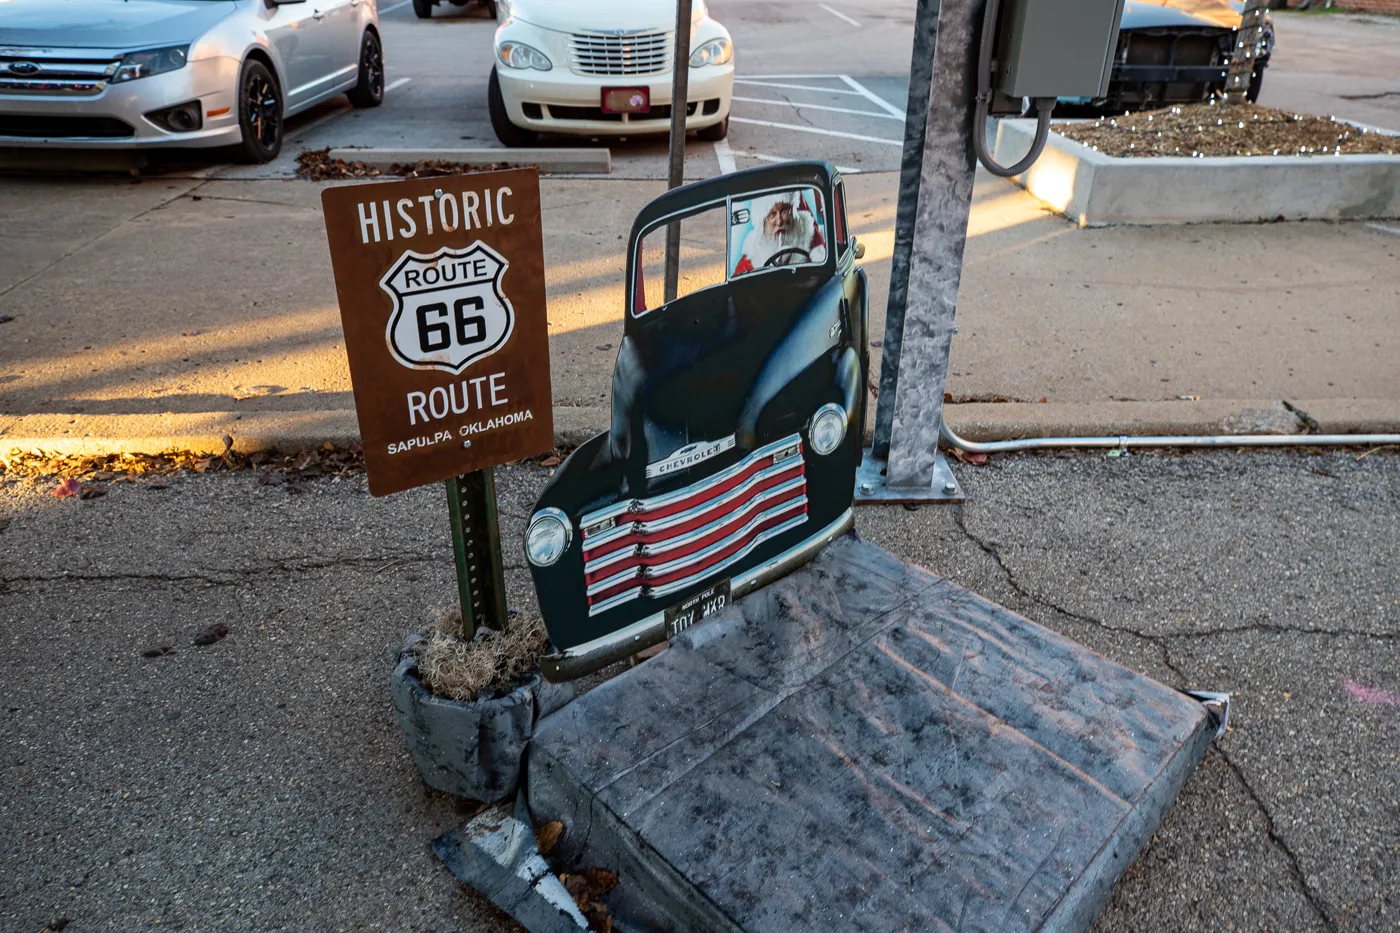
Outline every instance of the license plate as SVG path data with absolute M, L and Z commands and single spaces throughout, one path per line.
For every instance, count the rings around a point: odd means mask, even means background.
M 644 114 L 649 111 L 649 87 L 632 87 L 630 88 L 606 88 L 602 89 L 601 109 L 606 113 L 619 113 Z
M 723 610 L 730 601 L 730 580 L 726 579 L 666 610 L 664 616 L 668 637 L 677 635 L 700 620 Z

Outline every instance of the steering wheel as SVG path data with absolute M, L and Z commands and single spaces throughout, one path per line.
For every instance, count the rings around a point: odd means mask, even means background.
M 786 247 L 780 249 L 771 255 L 763 265 L 764 268 L 771 267 L 777 265 L 790 254 L 796 255 L 800 254 L 802 262 L 811 262 L 811 255 L 808 250 L 798 247 Z

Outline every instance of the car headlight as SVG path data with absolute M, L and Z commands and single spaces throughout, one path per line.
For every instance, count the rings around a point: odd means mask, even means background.
M 497 55 L 502 64 L 512 68 L 521 69 L 532 69 L 544 71 L 552 70 L 552 63 L 543 53 L 527 45 L 511 41 L 501 42 L 497 49 Z
M 733 53 L 732 43 L 729 38 L 722 37 L 706 42 L 693 52 L 689 61 L 690 67 L 696 68 L 708 65 L 721 65 L 730 61 Z
M 558 561 L 568 548 L 572 535 L 569 519 L 560 509 L 550 507 L 541 510 L 534 515 L 527 529 L 526 542 L 526 556 L 532 564 L 543 567 L 551 565 Z
M 185 66 L 188 59 L 188 45 L 152 49 L 130 53 L 124 56 L 109 79 L 109 83 L 120 83 L 176 70 Z
M 838 448 L 844 439 L 847 428 L 847 416 L 843 408 L 835 403 L 829 403 L 819 408 L 812 418 L 809 427 L 809 440 L 815 452 L 822 455 L 830 454 Z

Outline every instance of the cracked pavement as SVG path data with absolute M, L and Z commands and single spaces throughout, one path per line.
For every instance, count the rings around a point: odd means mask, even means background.
M 438 866 L 427 844 L 468 810 L 421 785 L 392 718 L 386 680 L 403 635 L 455 595 L 442 491 L 434 486 L 375 501 L 359 477 L 262 486 L 254 475 L 182 475 L 110 484 L 104 498 L 53 500 L 51 480 L 0 479 L 0 741 L 0 837 L 15 842 L 0 851 L 0 928 L 31 933 L 67 917 L 71 931 L 147 929 L 492 931 L 517 928 Z M 1358 452 L 1014 457 L 955 468 L 970 498 L 964 506 L 857 510 L 860 534 L 1165 683 L 1236 692 L 1231 733 L 1215 745 L 1148 847 L 1125 874 L 1094 931 L 1393 931 L 1400 888 L 1400 538 L 1400 456 L 1384 449 L 1361 458 Z M 532 601 L 515 542 L 547 469 L 519 465 L 498 472 L 512 606 Z M 191 647 L 193 633 L 221 621 L 231 633 L 210 647 Z M 142 652 L 167 645 L 171 654 L 145 659 Z

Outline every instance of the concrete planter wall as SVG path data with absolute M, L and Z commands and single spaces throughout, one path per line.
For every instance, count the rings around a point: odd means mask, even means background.
M 1380 155 L 1219 157 L 1111 157 L 1052 132 L 1042 156 L 1016 183 L 1082 226 L 1266 221 L 1279 218 L 1332 220 L 1400 218 L 1400 156 Z M 1000 164 L 1011 164 L 1029 150 L 1035 121 L 1019 119 L 999 121 L 994 152 Z
M 391 690 L 396 716 L 416 764 L 425 782 L 434 789 L 490 804 L 514 796 L 520 784 L 523 757 L 537 720 L 567 704 L 577 694 L 573 683 L 553 684 L 539 677 L 499 699 L 457 701 L 433 695 L 421 683 L 413 650 L 421 635 L 410 636 L 391 677 Z

